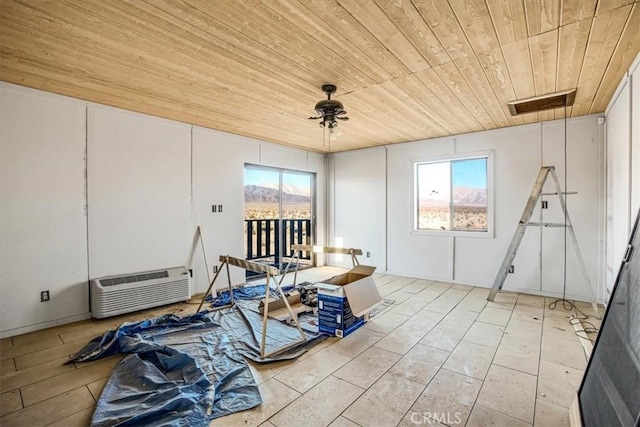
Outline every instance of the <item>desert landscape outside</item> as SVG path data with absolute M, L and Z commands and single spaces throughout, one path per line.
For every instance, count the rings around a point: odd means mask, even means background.
M 487 221 L 487 211 L 486 207 L 476 207 L 472 206 L 466 207 L 458 207 L 454 207 L 453 224 L 453 230 L 476 231 L 486 231 L 488 226 Z M 426 230 L 451 230 L 452 219 L 451 218 L 451 209 L 447 207 L 421 206 L 419 213 L 419 229 Z
M 311 244 L 312 231 L 312 203 L 311 192 L 312 178 L 310 174 L 289 173 L 275 170 L 255 168 L 245 168 L 244 198 L 245 202 L 245 252 L 247 259 L 258 259 L 262 262 L 273 264 L 286 263 L 292 254 L 291 245 L 296 244 Z M 277 246 L 282 243 L 282 250 Z
M 246 195 L 249 190 L 245 187 L 245 219 L 259 219 L 272 220 L 279 219 L 279 204 L 275 203 L 246 202 Z M 283 219 L 311 219 L 311 209 L 309 203 L 300 203 L 291 205 L 283 206 L 283 210 L 282 215 Z
M 416 169 L 418 190 L 417 209 L 417 229 L 422 230 L 484 231 L 488 231 L 487 174 L 487 158 L 482 158 L 459 160 L 418 164 Z

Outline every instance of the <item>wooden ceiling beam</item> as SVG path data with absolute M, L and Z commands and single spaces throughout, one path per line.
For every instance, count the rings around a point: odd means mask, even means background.
M 560 12 L 561 2 L 557 0 L 524 0 L 529 37 L 535 36 L 541 34 L 557 29 L 560 24 Z
M 298 1 L 292 0 L 262 0 L 266 5 L 292 22 L 298 22 L 300 27 L 304 28 L 306 32 L 316 39 L 318 43 L 322 43 L 339 49 L 342 55 L 347 58 L 351 58 L 351 62 L 363 73 L 370 77 L 375 83 L 379 83 L 393 77 L 377 60 L 369 58 L 367 50 L 356 44 L 339 32 L 335 31 L 332 27 L 327 25 L 320 17 L 313 13 L 303 4 Z
M 446 63 L 434 68 L 436 73 L 464 106 L 485 129 L 492 129 L 497 127 L 497 126 L 490 114 L 487 111 L 484 104 L 476 96 L 472 89 L 471 89 L 455 63 Z
M 389 0 L 375 0 L 378 5 L 394 23 L 397 27 L 421 54 L 430 65 L 433 66 L 452 61 L 451 59 L 443 46 L 418 11 L 413 3 L 408 1 L 400 2 Z
M 487 0 L 487 5 L 496 33 L 501 44 L 506 45 L 528 38 L 526 15 L 523 2 L 519 1 L 505 0 Z
M 532 58 L 531 62 L 533 67 L 534 82 L 537 96 L 551 93 L 556 91 L 556 83 L 558 56 L 558 29 L 539 34 L 529 39 L 530 51 Z
M 429 26 L 440 42 L 445 48 L 449 56 L 453 60 L 473 56 L 473 52 L 464 32 L 459 23 L 448 1 L 440 0 L 412 0 L 424 20 Z
M 594 16 L 598 0 L 562 0 L 561 19 L 560 25 L 565 26 L 575 22 L 590 18 Z
M 559 34 L 557 81 L 556 87 L 558 91 L 577 87 L 579 78 L 592 24 L 592 18 L 588 18 L 560 27 Z
M 614 51 L 622 34 L 633 5 L 629 5 L 610 10 L 604 13 L 598 13 L 593 21 L 589 39 L 578 83 L 578 89 L 574 106 L 572 112 L 572 116 L 584 115 L 589 113 L 595 95 L 611 59 Z M 637 29 L 633 29 L 636 39 L 638 36 Z
M 485 130 L 486 129 L 476 118 L 472 113 L 454 93 L 433 68 L 414 74 L 428 90 L 434 94 L 433 104 L 443 115 L 455 118 L 454 122 L 463 133 Z
M 481 102 L 487 112 L 497 127 L 505 127 L 511 125 L 503 108 L 495 94 L 484 73 L 484 71 L 476 56 L 468 58 L 461 58 L 454 61 L 456 66 L 475 95 Z
M 313 13 L 320 17 L 330 29 L 344 35 L 348 39 L 355 45 L 360 47 L 369 57 L 377 62 L 387 70 L 391 76 L 396 77 L 403 75 L 409 74 L 410 70 L 397 58 L 375 37 L 371 33 L 368 29 L 354 17 L 335 0 L 303 0 L 303 4 Z
M 628 18 L 621 36 L 599 86 L 589 111 L 591 113 L 601 112 L 605 110 L 619 83 L 627 70 L 626 64 L 631 63 L 638 55 L 640 51 L 640 37 L 637 36 L 640 29 L 640 6 L 637 2 L 632 5 L 632 10 Z

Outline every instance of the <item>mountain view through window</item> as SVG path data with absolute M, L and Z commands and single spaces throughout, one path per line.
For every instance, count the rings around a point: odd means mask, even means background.
M 416 168 L 417 194 L 417 230 L 483 231 L 488 231 L 487 172 L 487 157 L 438 162 L 422 163 L 418 164 Z

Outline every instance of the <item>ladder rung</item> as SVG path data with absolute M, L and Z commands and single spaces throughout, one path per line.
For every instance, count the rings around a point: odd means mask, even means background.
M 539 222 L 530 222 L 526 225 L 530 226 L 534 226 L 551 227 L 559 227 L 564 228 L 565 224 L 563 223 L 557 223 Z M 567 228 L 569 228 L 569 224 L 567 224 Z
M 575 195 L 579 193 L 576 191 L 571 191 L 569 192 L 561 192 L 561 194 L 568 195 Z M 555 192 L 549 192 L 547 193 L 541 193 L 542 197 L 543 196 L 557 195 L 559 193 Z

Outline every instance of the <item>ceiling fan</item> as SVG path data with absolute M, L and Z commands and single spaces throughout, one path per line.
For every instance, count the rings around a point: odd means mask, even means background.
M 318 116 L 308 118 L 314 120 L 321 119 L 319 125 L 324 128 L 325 127 L 329 128 L 330 130 L 336 128 L 338 124 L 337 120 L 345 121 L 350 119 L 345 116 L 346 112 L 341 102 L 331 99 L 331 95 L 335 93 L 337 89 L 336 85 L 328 84 L 322 85 L 322 91 L 327 95 L 327 99 L 318 102 L 315 106 L 315 110 Z

